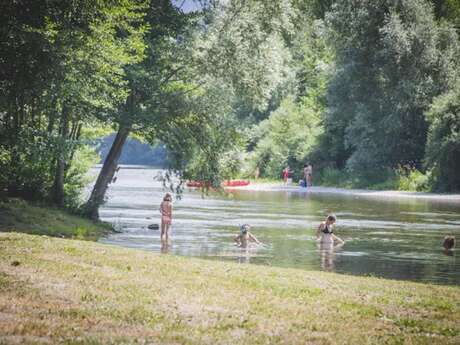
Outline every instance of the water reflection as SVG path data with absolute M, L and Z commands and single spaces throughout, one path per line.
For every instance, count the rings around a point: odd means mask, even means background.
M 164 239 L 160 239 L 161 243 L 161 250 L 160 250 L 162 254 L 168 254 L 170 250 L 171 245 L 171 241 L 168 239 L 169 240 Z
M 216 260 L 231 260 L 239 262 L 300 268 L 310 270 L 325 270 L 362 275 L 373 275 L 391 278 L 454 284 L 460 284 L 460 260 L 455 260 L 456 252 L 446 256 L 440 247 L 443 237 L 450 234 L 460 239 L 460 205 L 434 202 L 428 200 L 402 199 L 396 200 L 325 194 L 315 194 L 297 191 L 261 192 L 233 191 L 231 198 L 215 194 L 203 199 L 199 192 L 187 190 L 181 200 L 174 203 L 171 245 L 164 245 L 160 242 L 158 230 L 147 229 L 149 224 L 160 222 L 158 208 L 164 194 L 161 184 L 152 180 L 158 171 L 151 169 L 131 169 L 124 167 L 119 172 L 117 181 L 110 186 L 107 203 L 100 211 L 102 219 L 116 225 L 123 232 L 104 238 L 102 242 L 169 254 L 205 257 Z M 343 247 L 331 251 L 318 249 L 315 236 L 315 230 L 324 217 L 332 211 L 338 218 L 335 233 L 347 242 Z M 240 224 L 249 223 L 255 236 L 265 245 L 254 250 L 244 251 L 234 246 L 233 240 Z
M 239 248 L 240 250 L 239 254 L 237 258 L 238 263 L 244 264 L 248 264 L 250 263 L 251 253 L 249 248 Z
M 319 242 L 317 245 L 319 250 L 319 254 L 321 259 L 321 268 L 326 271 L 334 271 L 335 266 L 334 268 L 335 253 L 339 251 L 340 251 L 344 244 L 342 243 L 337 244 L 324 242 Z

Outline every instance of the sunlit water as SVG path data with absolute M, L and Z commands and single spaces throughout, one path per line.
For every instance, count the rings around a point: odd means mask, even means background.
M 158 252 L 222 260 L 315 270 L 325 270 L 343 273 L 449 284 L 460 284 L 460 254 L 446 255 L 440 244 L 445 235 L 452 234 L 460 240 L 460 204 L 410 199 L 382 199 L 310 193 L 302 189 L 276 192 L 234 191 L 226 197 L 222 195 L 213 195 L 203 198 L 198 191 L 187 189 L 181 200 L 175 201 L 174 208 L 171 245 L 167 247 L 161 245 L 158 230 L 148 230 L 147 225 L 160 222 L 159 205 L 164 194 L 161 183 L 154 180 L 159 170 L 140 167 L 122 167 L 108 193 L 108 201 L 100 211 L 101 218 L 114 224 L 121 232 L 102 238 L 100 242 Z M 323 250 L 317 247 L 314 234 L 317 226 L 329 212 L 336 213 L 338 220 L 335 233 L 347 242 L 343 247 L 333 251 Z M 233 239 L 242 223 L 250 223 L 253 232 L 265 245 L 244 250 L 234 246 Z

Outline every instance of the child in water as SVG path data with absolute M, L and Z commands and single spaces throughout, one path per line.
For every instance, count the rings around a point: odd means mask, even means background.
M 237 244 L 239 247 L 246 248 L 248 245 L 250 241 L 254 242 L 257 244 L 261 244 L 261 243 L 253 234 L 249 232 L 250 226 L 249 224 L 243 224 L 240 228 L 240 234 L 235 237 L 234 240 Z
M 336 220 L 336 219 L 335 215 L 329 215 L 324 222 L 321 223 L 318 228 L 316 233 L 317 239 L 321 244 L 325 244 L 333 245 L 334 241 L 336 241 L 340 243 L 340 244 L 344 244 L 345 242 L 341 239 L 333 234 L 333 225 L 335 224 Z
M 166 193 L 160 206 L 161 220 L 161 240 L 166 239 L 164 240 L 168 241 L 169 234 L 169 230 L 172 222 L 172 198 L 170 194 Z
M 443 246 L 446 251 L 450 251 L 454 249 L 455 247 L 456 241 L 454 236 L 446 236 L 443 241 Z

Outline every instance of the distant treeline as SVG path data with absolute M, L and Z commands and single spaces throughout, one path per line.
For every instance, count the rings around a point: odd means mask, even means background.
M 146 143 L 143 143 L 136 139 L 128 138 L 123 148 L 119 161 L 120 164 L 141 165 L 146 165 L 165 168 L 167 165 L 167 152 L 165 147 L 160 144 L 153 146 Z M 103 163 L 106 158 L 115 138 L 115 134 L 110 135 L 96 140 L 93 144 L 101 158 L 99 163 Z

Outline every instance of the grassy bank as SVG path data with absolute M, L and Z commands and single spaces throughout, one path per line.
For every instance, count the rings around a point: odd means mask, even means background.
M 438 286 L 365 277 L 357 277 L 321 272 L 315 272 L 185 258 L 109 246 L 87 241 L 69 240 L 4 232 L 0 237 L 0 343 L 127 343 L 198 344 L 460 344 L 460 287 Z
M 48 207 L 42 207 L 34 205 L 18 199 L 10 199 L 0 203 L 0 232 L 6 232 L 17 231 L 32 234 L 71 238 L 90 239 L 96 239 L 102 235 L 108 233 L 111 229 L 110 224 L 100 222 L 96 223 L 91 221 L 68 213 L 64 211 Z

